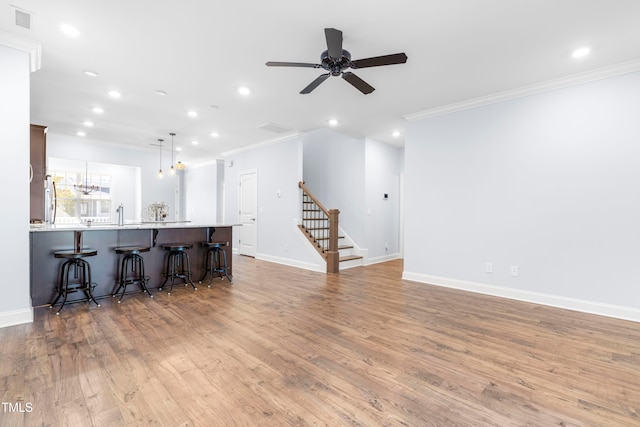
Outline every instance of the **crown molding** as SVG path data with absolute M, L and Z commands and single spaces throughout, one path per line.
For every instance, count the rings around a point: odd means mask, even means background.
M 406 121 L 415 121 L 488 105 L 545 92 L 564 88 L 624 74 L 640 70 L 640 59 L 635 60 L 616 64 L 539 83 L 510 90 L 499 92 L 489 95 L 475 98 L 419 112 L 408 114 L 403 116 Z
M 244 152 L 266 147 L 267 146 L 276 144 L 299 137 L 302 133 L 297 132 L 293 133 L 293 134 L 274 139 L 248 146 L 220 153 L 223 158 L 234 155 Z
M 41 67 L 42 44 L 34 40 L 20 36 L 4 31 L 0 31 L 0 44 L 12 48 L 23 51 L 28 53 L 30 58 L 30 72 L 38 71 Z

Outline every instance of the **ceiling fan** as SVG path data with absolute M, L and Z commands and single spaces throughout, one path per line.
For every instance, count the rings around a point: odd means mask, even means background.
M 329 72 L 319 76 L 300 92 L 302 94 L 307 94 L 311 92 L 330 76 L 340 76 L 349 83 L 364 94 L 368 94 L 374 91 L 374 88 L 352 72 L 344 70 L 350 69 L 356 69 L 405 63 L 407 61 L 407 57 L 405 53 L 399 53 L 356 60 L 351 60 L 351 54 L 342 48 L 343 39 L 342 35 L 342 31 L 332 28 L 325 28 L 325 35 L 328 49 L 321 54 L 321 63 L 319 64 L 292 62 L 266 62 L 267 66 L 321 68 Z

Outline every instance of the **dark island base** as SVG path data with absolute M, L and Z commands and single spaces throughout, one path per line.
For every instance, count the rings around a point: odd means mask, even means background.
M 227 254 L 227 264 L 228 274 L 232 277 L 232 227 L 220 227 L 139 229 L 123 229 L 113 230 L 87 229 L 82 232 L 83 247 L 98 250 L 98 255 L 86 259 L 91 265 L 92 282 L 96 285 L 92 294 L 97 298 L 111 297 L 117 286 L 117 280 L 120 257 L 113 249 L 119 246 L 149 246 L 152 250 L 143 254 L 146 275 L 150 277 L 148 287 L 152 293 L 164 282 L 165 262 L 169 252 L 163 249 L 163 244 L 176 243 L 193 243 L 193 248 L 188 251 L 190 258 L 192 278 L 196 286 L 205 269 L 206 248 L 201 247 L 202 242 L 209 241 L 229 242 L 223 249 Z M 43 231 L 30 233 L 31 243 L 31 297 L 33 307 L 48 305 L 56 298 L 59 269 L 62 261 L 53 256 L 54 251 L 74 249 L 75 231 L 68 231 Z M 86 299 L 82 292 L 69 295 L 68 302 Z M 128 286 L 127 292 L 139 291 L 138 286 Z M 174 291 L 179 291 L 182 281 L 175 281 Z M 208 277 L 203 283 L 208 283 Z

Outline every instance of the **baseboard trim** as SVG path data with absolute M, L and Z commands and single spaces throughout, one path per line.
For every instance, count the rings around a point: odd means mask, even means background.
M 488 295 L 559 308 L 636 322 L 640 322 L 640 310 L 635 308 L 607 304 L 591 301 L 565 297 L 497 286 L 442 277 L 404 271 L 402 279 L 433 285 Z
M 365 264 L 366 266 L 385 262 L 398 259 L 401 258 L 399 253 L 394 253 L 396 254 L 390 254 L 388 255 L 371 258 L 366 259 Z
M 29 323 L 32 323 L 34 317 L 33 313 L 33 309 L 34 308 L 30 307 L 26 309 L 3 312 L 0 312 L 0 328 L 12 326 Z
M 326 272 L 326 266 L 298 261 L 285 258 L 261 254 L 256 254 L 255 258 L 261 260 L 275 263 L 307 270 L 319 272 L 324 273 Z

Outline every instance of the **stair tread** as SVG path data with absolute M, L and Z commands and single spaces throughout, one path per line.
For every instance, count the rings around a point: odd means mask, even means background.
M 348 256 L 340 257 L 339 259 L 339 263 L 340 262 L 355 260 L 364 258 L 361 256 L 354 255 L 350 255 Z
M 351 249 L 355 247 L 352 245 L 339 245 L 338 248 L 338 250 Z

